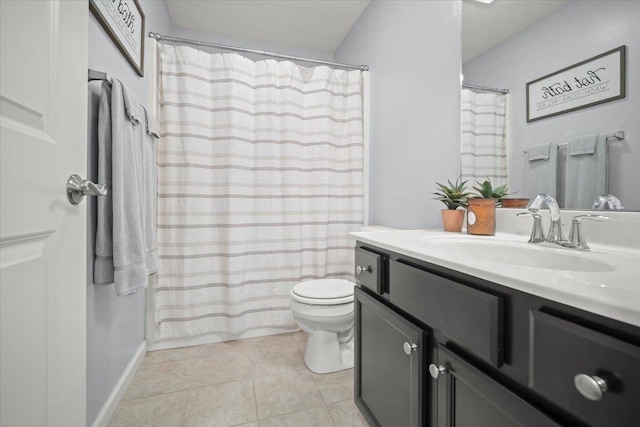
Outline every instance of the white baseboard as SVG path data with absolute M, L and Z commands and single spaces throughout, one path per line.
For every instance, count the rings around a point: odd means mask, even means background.
M 100 412 L 92 424 L 92 427 L 106 427 L 109 423 L 117 407 L 143 360 L 147 352 L 147 343 L 145 339 L 140 346 L 133 357 L 112 391 Z

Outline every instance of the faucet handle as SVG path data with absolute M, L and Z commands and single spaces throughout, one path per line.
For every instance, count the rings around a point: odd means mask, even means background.
M 528 212 L 521 212 L 516 214 L 516 216 L 527 216 L 529 215 L 537 219 L 542 217 L 540 215 L 536 213 L 531 211 L 526 211 Z
M 572 225 L 574 223 L 581 223 L 581 220 L 586 219 L 597 221 L 601 222 L 610 220 L 610 217 L 605 216 L 601 215 L 596 215 L 587 214 L 583 215 L 580 215 L 573 217 L 572 221 Z
M 518 213 L 517 212 L 516 216 L 533 216 L 534 222 L 530 238 L 528 242 L 531 243 L 539 243 L 545 241 L 543 228 L 542 224 L 541 215 L 530 211 Z
M 570 247 L 575 248 L 581 250 L 589 250 L 590 248 L 585 240 L 580 226 L 583 219 L 598 221 L 600 222 L 607 221 L 611 218 L 601 215 L 592 215 L 588 214 L 586 215 L 580 215 L 573 217 L 572 222 L 569 238 L 570 243 Z

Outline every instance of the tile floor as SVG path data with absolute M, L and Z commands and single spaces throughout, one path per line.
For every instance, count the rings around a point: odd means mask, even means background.
M 110 426 L 248 426 L 335 427 L 368 426 L 353 402 L 353 369 L 319 376 L 306 368 L 303 358 L 306 345 L 306 334 L 302 332 L 292 333 L 148 353 L 126 392 L 111 420 Z

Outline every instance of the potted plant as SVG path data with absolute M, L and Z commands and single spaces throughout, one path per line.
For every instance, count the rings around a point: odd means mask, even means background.
M 492 189 L 492 184 L 489 178 L 482 183 L 475 181 L 480 187 L 473 187 L 473 188 L 481 198 L 490 199 L 494 199 L 496 206 L 500 206 L 501 202 L 504 197 L 508 195 L 513 194 L 508 192 L 508 188 L 506 184 Z
M 467 199 L 470 193 L 466 192 L 466 185 L 467 181 L 461 181 L 459 177 L 454 184 L 448 179 L 446 185 L 436 182 L 437 187 L 437 191 L 432 193 L 438 197 L 433 198 L 442 202 L 447 208 L 441 210 L 443 226 L 444 231 L 455 232 L 461 232 L 464 219 L 464 210 L 458 210 L 459 207 L 465 208 L 467 205 Z
M 467 222 L 467 233 L 478 235 L 495 235 L 496 222 L 495 218 L 496 212 L 496 206 L 500 204 L 502 198 L 509 194 L 508 189 L 506 184 L 493 189 L 492 182 L 488 179 L 481 183 L 476 180 L 477 186 L 473 187 L 478 197 L 468 199 Z

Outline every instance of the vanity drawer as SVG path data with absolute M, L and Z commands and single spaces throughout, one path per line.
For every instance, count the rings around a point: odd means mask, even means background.
M 482 358 L 498 368 L 503 364 L 503 314 L 501 298 L 475 289 L 398 261 L 393 261 L 390 265 L 390 280 L 389 284 L 390 302 L 410 314 L 430 327 L 439 330 L 450 338 L 459 347 Z
M 384 287 L 384 256 L 358 246 L 355 250 L 355 277 L 358 283 L 367 288 L 379 294 L 383 294 L 385 290 Z
M 607 335 L 538 311 L 530 311 L 530 367 L 529 386 L 551 401 L 564 408 L 590 426 L 637 426 L 640 419 L 640 348 Z M 591 400 L 583 396 L 578 390 L 574 382 L 576 377 L 581 374 L 591 377 L 595 376 L 604 380 L 606 389 L 598 400 Z M 599 387 L 587 377 L 581 377 L 587 381 L 587 391 L 598 391 Z

